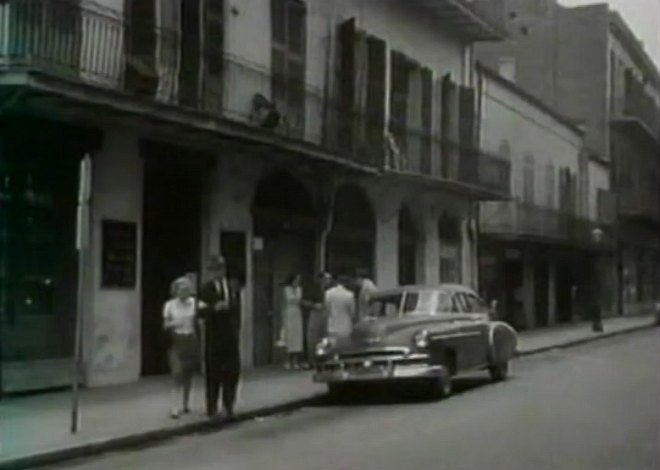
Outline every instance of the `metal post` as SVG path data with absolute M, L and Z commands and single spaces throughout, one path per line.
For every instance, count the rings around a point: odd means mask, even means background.
M 74 354 L 72 366 L 72 402 L 70 432 L 75 435 L 80 429 L 80 416 L 79 383 L 82 359 L 84 312 L 86 265 L 89 240 L 89 227 L 90 223 L 89 204 L 91 193 L 91 158 L 88 153 L 82 160 L 80 166 L 79 189 L 76 238 L 76 247 L 78 251 L 78 280 Z

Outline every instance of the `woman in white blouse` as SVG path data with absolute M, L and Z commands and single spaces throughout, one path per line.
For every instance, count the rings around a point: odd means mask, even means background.
M 192 282 L 186 277 L 182 277 L 172 282 L 172 293 L 174 297 L 165 303 L 163 311 L 164 321 L 164 326 L 171 334 L 171 347 L 169 353 L 169 359 L 170 369 L 174 380 L 173 393 L 173 407 L 170 415 L 174 419 L 179 417 L 181 413 L 190 413 L 189 405 L 192 379 L 199 360 L 197 341 L 195 330 L 196 312 Z

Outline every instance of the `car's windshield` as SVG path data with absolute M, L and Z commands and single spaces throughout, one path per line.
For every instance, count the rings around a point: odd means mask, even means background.
M 432 292 L 406 292 L 404 297 L 404 293 L 381 295 L 374 296 L 370 303 L 370 315 L 374 317 L 389 317 L 401 315 L 418 314 L 426 314 L 431 313 Z

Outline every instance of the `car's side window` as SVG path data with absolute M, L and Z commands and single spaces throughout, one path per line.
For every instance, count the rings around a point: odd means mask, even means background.
M 450 294 L 441 290 L 437 295 L 436 312 L 438 314 L 446 314 L 454 312 L 452 298 Z
M 464 313 L 469 311 L 468 308 L 465 297 L 463 293 L 458 292 L 453 295 L 453 306 L 452 313 Z
M 489 313 L 489 308 L 484 301 L 475 295 L 471 294 L 465 294 L 466 301 L 467 305 L 467 309 L 466 312 L 471 313 L 485 314 Z

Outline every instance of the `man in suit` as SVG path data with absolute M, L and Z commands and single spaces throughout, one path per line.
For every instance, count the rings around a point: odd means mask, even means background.
M 337 284 L 326 292 L 325 299 L 325 306 L 327 317 L 327 332 L 329 336 L 345 336 L 351 333 L 353 325 L 356 320 L 356 303 L 355 294 L 349 289 L 350 281 L 350 277 L 342 275 L 337 278 Z
M 213 278 L 201 287 L 199 295 L 199 314 L 204 323 L 205 337 L 206 403 L 208 416 L 213 417 L 217 416 L 218 401 L 221 389 L 223 406 L 228 419 L 234 419 L 234 409 L 240 376 L 240 332 L 241 314 L 240 285 L 228 278 L 225 259 L 221 256 L 213 256 L 210 261 L 208 268 Z

